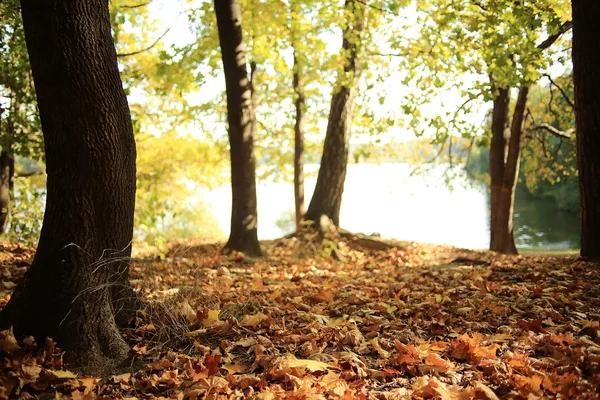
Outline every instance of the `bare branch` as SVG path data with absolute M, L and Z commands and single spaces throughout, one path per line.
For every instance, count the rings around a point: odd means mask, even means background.
M 570 139 L 572 134 L 574 133 L 574 129 L 570 129 L 566 131 L 562 131 L 546 123 L 544 123 L 530 128 L 527 130 L 531 132 L 543 130 L 548 132 L 558 137 L 565 139 Z
M 372 52 L 367 53 L 370 55 L 373 55 L 385 57 L 387 56 L 392 57 L 403 57 L 407 56 L 405 54 L 393 53 L 386 53 Z
M 118 7 L 122 8 L 133 9 L 143 7 L 148 5 L 154 0 L 148 0 L 148 1 L 137 4 L 131 5 L 122 5 Z
M 164 33 L 157 38 L 154 42 L 145 48 L 135 51 L 127 53 L 117 53 L 117 57 L 120 58 L 132 56 L 148 51 L 155 47 L 169 32 L 175 25 L 176 22 L 178 18 L 182 13 L 183 12 L 180 12 L 175 19 L 175 20 L 172 25 L 167 28 Z
M 574 104 L 566 93 L 563 88 L 554 81 L 549 74 L 544 74 L 545 77 L 549 80 L 551 84 L 557 88 L 565 100 L 572 109 L 576 109 Z
M 399 16 L 399 14 L 394 12 L 390 10 L 388 10 L 369 4 L 364 0 L 354 0 L 357 2 L 363 5 L 379 11 L 385 13 L 391 14 L 397 16 Z

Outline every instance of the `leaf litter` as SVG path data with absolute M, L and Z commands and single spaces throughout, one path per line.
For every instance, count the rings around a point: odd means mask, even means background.
M 240 253 L 221 254 L 219 246 L 190 241 L 176 241 L 166 259 L 133 260 L 130 277 L 144 304 L 134 328 L 122 331 L 143 367 L 105 379 L 75 375 L 62 360 L 62 354 L 51 339 L 38 347 L 30 337 L 18 342 L 10 331 L 0 332 L 0 398 L 56 398 L 281 399 L 496 399 L 591 398 L 600 397 L 600 266 L 570 257 L 515 256 L 412 243 L 389 242 L 384 246 L 370 247 L 367 241 L 332 235 L 322 241 L 315 235 L 306 233 L 263 243 L 265 257 L 253 260 Z M 2 243 L 0 308 L 5 305 L 33 256 L 33 250 Z

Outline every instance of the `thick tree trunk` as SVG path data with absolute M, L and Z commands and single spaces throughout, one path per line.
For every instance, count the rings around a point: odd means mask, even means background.
M 509 89 L 500 88 L 494 100 L 492 119 L 492 139 L 490 149 L 491 204 L 490 233 L 490 250 L 508 254 L 518 254 L 515 244 L 514 237 L 513 217 L 515 193 L 518 177 L 520 158 L 520 143 L 529 88 L 524 84 L 520 89 L 513 113 L 512 121 L 509 130 L 508 125 Z
M 306 212 L 304 196 L 304 164 L 305 160 L 304 147 L 304 133 L 306 121 L 306 102 L 302 79 L 302 68 L 296 48 L 294 50 L 293 89 L 296 95 L 295 106 L 295 115 L 294 138 L 295 145 L 294 154 L 294 187 L 295 209 L 296 231 L 302 230 L 302 221 Z
M 10 194 L 12 175 L 14 170 L 11 166 L 11 161 L 13 158 L 8 150 L 3 149 L 0 155 L 0 229 L 0 233 L 5 233 L 9 220 L 11 203 Z
M 311 221 L 320 221 L 321 216 L 325 215 L 330 218 L 335 225 L 339 227 L 339 217 L 348 159 L 348 147 L 355 105 L 356 87 L 360 71 L 358 63 L 358 53 L 360 45 L 360 38 L 364 28 L 365 20 L 365 6 L 356 0 L 346 0 L 345 8 L 352 14 L 352 18 L 348 18 L 349 23 L 343 33 L 343 39 L 342 52 L 346 57 L 344 68 L 344 73 L 340 76 L 338 86 L 334 91 L 332 98 L 323 152 L 315 190 L 304 219 Z
M 111 303 L 111 286 L 126 285 L 132 235 L 135 192 L 135 146 L 129 110 L 117 67 L 116 55 L 111 36 L 108 6 L 106 0 L 90 0 L 78 2 L 55 0 L 21 0 L 27 45 L 35 83 L 45 144 L 47 175 L 47 200 L 41 236 L 33 263 L 0 316 L 0 327 L 5 328 L 12 325 L 18 335 L 33 335 L 39 341 L 51 336 L 66 350 L 69 362 L 89 373 L 102 374 L 127 357 L 128 347 L 117 329 Z
M 232 212 L 230 236 L 225 248 L 240 251 L 251 256 L 258 256 L 262 255 L 257 236 L 257 209 L 255 169 L 256 165 L 253 144 L 255 133 L 255 118 L 246 66 L 245 49 L 242 34 L 241 20 L 242 16 L 239 1 L 235 0 L 215 0 L 214 3 L 226 83 L 228 119 L 228 130 L 230 146 L 232 194 Z
M 572 0 L 573 16 L 573 69 L 575 92 L 575 104 L 577 131 L 576 135 L 579 177 L 579 184 L 581 207 L 581 257 L 593 260 L 600 260 L 600 73 L 600 26 L 598 22 L 600 18 L 600 3 L 596 0 Z

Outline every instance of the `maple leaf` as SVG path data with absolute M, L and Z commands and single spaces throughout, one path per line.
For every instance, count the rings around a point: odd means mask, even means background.
M 516 374 L 512 376 L 513 383 L 514 382 L 516 387 L 524 394 L 528 395 L 530 393 L 537 395 L 542 395 L 541 386 L 543 380 L 543 376 L 537 374 L 530 377 Z
M 336 294 L 333 290 L 329 288 L 324 288 L 326 289 L 322 289 L 315 295 L 308 296 L 308 299 L 311 300 L 316 303 L 330 303 L 334 301 Z
M 337 398 L 343 397 L 346 392 L 349 388 L 348 383 L 340 378 L 339 374 L 330 371 L 321 378 L 320 382 L 326 389 L 326 393 Z
M 395 346 L 399 353 L 393 355 L 390 361 L 395 365 L 411 365 L 415 364 L 420 363 L 420 353 L 418 349 L 412 344 L 408 345 L 404 345 L 396 339 Z
M 226 370 L 229 374 L 238 374 L 243 373 L 247 371 L 247 369 L 246 365 L 240 362 L 236 362 L 238 363 L 230 364 L 226 364 L 221 367 Z
M 304 368 L 312 372 L 320 371 L 324 371 L 329 368 L 329 364 L 320 361 L 305 359 L 298 359 L 289 353 L 285 362 L 290 368 Z
M 438 354 L 434 353 L 429 353 L 424 359 L 426 365 L 433 367 L 437 370 L 441 372 L 446 373 L 450 371 L 456 371 L 456 366 L 451 361 L 442 359 Z
M 206 354 L 204 360 L 204 365 L 207 367 L 208 371 L 208 377 L 210 377 L 217 374 L 218 373 L 220 369 L 218 365 L 221 361 L 221 356 L 217 354 L 216 358 L 209 354 Z
M 240 325 L 247 327 L 253 327 L 258 325 L 269 318 L 270 317 L 262 313 L 256 313 L 258 314 L 250 315 L 245 315 Z
M 544 328 L 542 326 L 542 319 L 537 319 L 529 322 L 521 319 L 520 318 L 517 322 L 517 323 L 522 329 L 535 332 L 538 333 L 547 333 L 548 331 Z
M 555 371 L 553 373 L 545 376 L 542 383 L 543 387 L 550 392 L 554 394 L 561 394 L 565 396 L 572 396 L 574 393 L 575 386 L 577 382 L 581 375 L 575 371 L 569 372 L 561 375 Z
M 477 398 L 485 398 L 488 400 L 499 400 L 499 399 L 495 393 L 488 386 L 483 383 L 479 381 L 475 381 L 474 383 L 473 381 L 473 387 L 475 390 L 477 396 L 478 394 Z
M 205 309 L 200 312 L 199 313 L 198 318 L 202 324 L 206 327 L 212 327 L 216 325 L 220 322 L 219 319 L 220 310 L 216 309 L 211 310 L 209 309 Z

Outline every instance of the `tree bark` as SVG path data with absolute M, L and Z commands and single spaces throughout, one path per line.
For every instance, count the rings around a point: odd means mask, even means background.
M 0 154 L 0 229 L 0 233 L 5 233 L 9 221 L 11 204 L 10 192 L 14 169 L 11 166 L 13 158 L 8 150 L 3 149 Z
M 104 374 L 128 356 L 128 347 L 117 329 L 111 300 L 116 291 L 110 291 L 111 287 L 128 286 L 127 273 L 132 240 L 135 193 L 135 145 L 128 105 L 119 75 L 115 50 L 111 36 L 108 6 L 106 0 L 92 0 L 77 2 L 54 0 L 21 0 L 27 46 L 34 78 L 45 144 L 47 176 L 47 195 L 45 215 L 38 247 L 33 263 L 0 316 L 0 327 L 5 328 L 12 325 L 17 335 L 33 335 L 39 342 L 51 336 L 67 351 L 66 356 L 72 366 L 91 374 Z
M 257 236 L 257 209 L 255 169 L 256 165 L 253 142 L 256 134 L 254 110 L 252 104 L 250 83 L 248 79 L 244 46 L 241 23 L 242 14 L 238 0 L 215 0 L 214 4 L 225 76 L 226 85 L 228 120 L 228 132 L 230 147 L 232 194 L 232 212 L 230 237 L 224 248 L 243 252 L 251 256 L 258 256 L 262 254 Z
M 302 230 L 302 221 L 306 212 L 305 204 L 304 181 L 304 165 L 305 161 L 304 146 L 304 135 L 306 120 L 306 102 L 302 80 L 302 68 L 296 48 L 294 46 L 293 89 L 296 95 L 295 106 L 294 147 L 294 187 L 295 209 L 296 231 Z
M 600 18 L 600 2 L 593 0 L 572 0 L 573 20 L 573 47 L 572 51 L 575 94 L 575 110 L 577 131 L 576 136 L 581 208 L 581 257 L 592 260 L 600 260 L 600 73 L 600 26 L 598 22 Z
M 514 207 L 515 190 L 517 185 L 520 159 L 520 142 L 522 134 L 526 105 L 529 89 L 527 85 L 522 85 L 519 91 L 512 117 L 512 121 L 508 129 L 509 90 L 504 88 L 499 89 L 494 101 L 492 117 L 492 139 L 490 149 L 491 204 L 490 233 L 490 250 L 507 254 L 518 254 L 514 239 L 513 215 Z
M 360 73 L 359 56 L 360 38 L 364 29 L 366 15 L 364 5 L 357 0 L 346 0 L 345 7 L 352 16 L 343 32 L 342 54 L 346 56 L 344 70 L 339 79 L 338 86 L 334 91 L 332 98 L 323 152 L 315 190 L 304 219 L 311 221 L 318 221 L 324 215 L 330 218 L 334 225 L 339 226 L 339 217 L 348 159 L 349 142 L 355 105 L 356 87 Z

